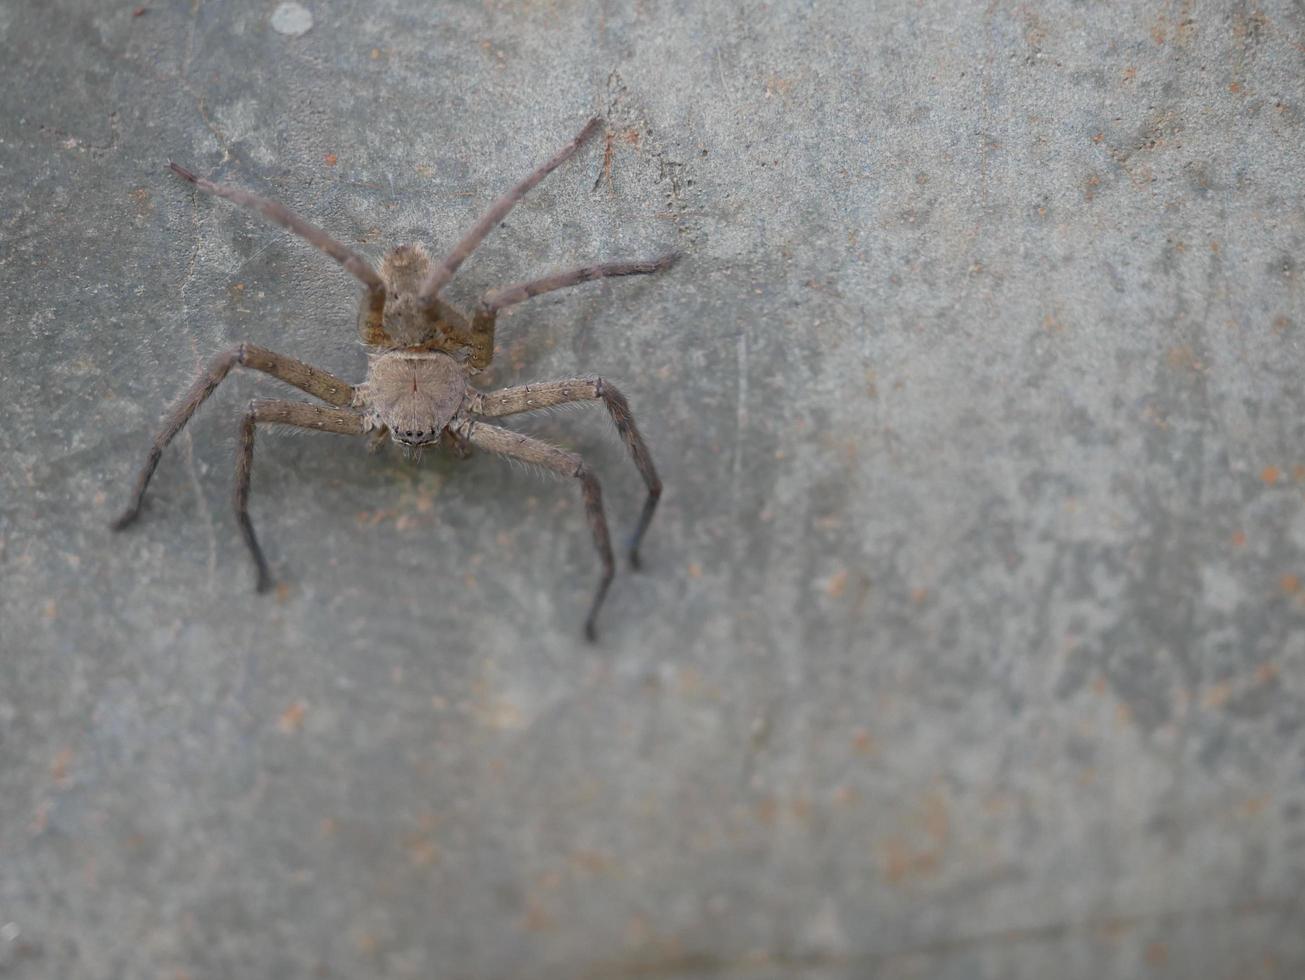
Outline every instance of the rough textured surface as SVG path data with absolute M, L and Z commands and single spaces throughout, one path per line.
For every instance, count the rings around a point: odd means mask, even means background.
M 1305 11 L 1297 0 L 987 3 L 314 2 L 302 36 L 274 30 L 275 3 L 0 3 L 0 391 L 0 975 L 25 978 L 388 977 L 1302 977 L 1305 967 L 1305 404 L 1301 331 L 1305 329 Z M 639 574 L 618 576 L 595 648 L 578 639 L 596 568 L 577 490 L 486 459 L 368 457 L 363 444 L 328 436 L 261 438 L 251 506 L 282 591 L 258 598 L 227 500 L 239 406 L 278 387 L 249 375 L 229 379 L 164 458 L 142 524 L 120 537 L 106 531 L 161 413 L 213 350 L 246 339 L 359 379 L 352 281 L 300 242 L 167 174 L 167 159 L 281 199 L 374 257 L 399 240 L 446 246 L 500 192 L 600 110 L 612 136 L 542 184 L 461 272 L 453 299 L 581 260 L 687 253 L 666 276 L 583 287 L 524 305 L 503 319 L 491 385 L 602 372 L 628 393 L 669 487 Z M 642 496 L 637 476 L 598 409 L 537 419 L 528 429 L 585 451 L 605 481 L 613 528 L 629 528 Z

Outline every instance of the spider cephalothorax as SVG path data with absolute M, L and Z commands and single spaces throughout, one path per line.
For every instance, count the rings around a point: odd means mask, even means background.
M 360 338 L 369 349 L 367 378 L 356 386 L 294 359 L 245 342 L 217 355 L 169 413 L 138 474 L 129 506 L 112 525 L 121 530 L 139 517 L 145 491 L 165 448 L 234 366 L 260 370 L 325 402 L 330 408 L 304 402 L 260 399 L 252 401 L 241 424 L 234 498 L 237 521 L 256 565 L 258 590 L 270 587 L 271 575 L 246 510 L 256 425 L 272 423 L 353 435 L 370 433 L 391 438 L 416 455 L 424 447 L 446 442 L 463 452 L 474 447 L 553 470 L 580 481 L 588 520 L 604 569 L 585 624 L 586 636 L 594 639 L 596 617 L 615 570 L 599 483 L 578 455 L 483 420 L 588 400 L 603 402 L 646 483 L 648 494 L 629 546 L 630 563 L 638 567 L 638 549 L 661 494 L 661 482 L 624 397 L 606 379 L 589 377 L 482 392 L 467 380 L 485 368 L 492 357 L 497 310 L 540 294 L 600 278 L 651 273 L 667 269 L 677 258 L 673 253 L 652 261 L 595 264 L 486 293 L 469 319 L 439 298 L 439 293 L 474 249 L 530 189 L 580 148 L 601 126 L 596 117 L 565 147 L 496 202 L 445 258 L 436 263 L 421 245 L 401 245 L 388 253 L 377 272 L 361 257 L 280 204 L 238 189 L 212 183 L 173 163 L 170 169 L 201 189 L 255 209 L 330 255 L 366 287 L 359 314 Z
M 463 406 L 468 394 L 464 366 L 449 354 L 437 351 L 396 350 L 371 355 L 367 380 L 355 389 L 354 407 L 362 410 L 367 429 L 388 429 L 394 441 L 414 447 L 439 441 L 441 435 Z

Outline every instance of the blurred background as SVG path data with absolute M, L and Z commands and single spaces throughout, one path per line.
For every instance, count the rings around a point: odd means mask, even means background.
M 0 17 L 0 976 L 20 978 L 397 977 L 500 978 L 1288 978 L 1305 976 L 1305 362 L 1305 10 L 1297 0 L 964 2 L 273 2 L 6 0 Z M 466 265 L 447 295 L 466 306 L 487 289 L 586 261 L 685 253 L 673 272 L 555 292 L 503 315 L 487 387 L 599 373 L 625 390 L 668 487 L 637 574 L 621 567 L 591 647 L 580 629 L 598 569 L 577 488 L 485 458 L 369 456 L 361 439 L 260 435 L 250 508 L 280 587 L 260 597 L 229 504 L 236 427 L 245 401 L 287 393 L 267 377 L 233 373 L 163 457 L 141 523 L 119 536 L 107 531 L 164 411 L 213 352 L 245 339 L 361 381 L 354 280 L 298 239 L 168 174 L 168 160 L 289 204 L 374 260 L 400 241 L 447 249 L 492 200 L 599 113 L 606 132 L 535 191 Z M 583 451 L 603 480 L 614 534 L 633 527 L 643 486 L 600 408 L 522 421 L 523 430 Z

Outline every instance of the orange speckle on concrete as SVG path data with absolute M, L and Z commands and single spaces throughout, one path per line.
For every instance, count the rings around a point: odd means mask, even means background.
M 297 700 L 284 710 L 277 722 L 278 730 L 287 735 L 296 733 L 301 729 L 308 705 L 302 700 Z
M 50 772 L 53 779 L 57 782 L 63 782 L 67 777 L 67 771 L 74 757 L 73 750 L 69 747 L 65 747 L 56 754 L 51 764 Z
M 1299 592 L 1301 588 L 1301 583 L 1299 577 L 1293 573 L 1284 573 L 1279 580 L 1279 585 L 1283 593 L 1289 595 L 1293 595 Z
M 487 728 L 498 731 L 517 731 L 525 728 L 528 720 L 522 707 L 512 701 L 502 697 L 492 697 L 476 705 L 475 714 L 478 722 Z
M 691 666 L 682 666 L 677 668 L 675 676 L 677 693 L 682 696 L 689 697 L 697 696 L 703 689 L 703 679 L 698 670 Z
M 58 611 L 57 601 L 53 599 L 48 599 L 44 604 L 42 610 L 43 618 L 48 621 L 52 621 L 56 618 Z
M 703 570 L 700 564 L 692 562 L 688 564 L 687 573 L 691 579 L 700 579 L 703 574 Z
M 950 821 L 945 800 L 939 792 L 931 792 L 923 799 L 920 811 L 915 814 L 911 831 L 887 838 L 878 848 L 880 864 L 886 878 L 892 883 L 901 883 L 910 879 L 930 876 L 938 872 L 949 837 Z
M 561 872 L 554 869 L 550 869 L 534 876 L 534 884 L 537 890 L 551 892 L 557 891 L 563 885 L 563 877 Z
M 1262 482 L 1269 486 L 1273 486 L 1279 481 L 1281 474 L 1279 468 L 1273 465 L 1270 465 L 1263 468 L 1260 475 Z
M 410 835 L 403 843 L 411 864 L 416 867 L 425 867 L 434 864 L 439 855 L 439 850 L 429 836 L 424 834 Z
M 1257 816 L 1265 810 L 1270 801 L 1270 797 L 1266 795 L 1254 797 L 1244 802 L 1241 808 L 1242 814 L 1249 817 Z
M 327 153 L 324 157 L 324 161 L 327 166 L 335 166 L 338 161 L 336 154 L 332 153 Z
M 889 881 L 895 884 L 910 878 L 928 876 L 936 871 L 939 863 L 937 854 L 931 851 L 915 852 L 900 838 L 891 838 L 885 844 L 882 862 L 885 874 Z
M 1164 943 L 1156 941 L 1151 943 L 1147 946 L 1144 954 L 1147 963 L 1152 966 L 1157 967 L 1163 966 L 1167 963 L 1168 955 L 1167 947 Z
M 364 933 L 357 936 L 355 940 L 356 947 L 361 953 L 369 955 L 375 953 L 379 945 L 377 937 L 370 933 Z
M 1203 704 L 1209 708 L 1219 708 L 1228 701 L 1232 694 L 1232 683 L 1225 680 L 1216 683 L 1207 688 L 1203 698 Z
M 577 868 L 592 874 L 608 873 L 614 869 L 614 863 L 611 857 L 601 852 L 581 849 L 573 852 L 570 857 L 572 862 Z
M 1093 681 L 1091 686 L 1094 693 L 1101 695 L 1107 694 L 1107 684 L 1105 678 L 1098 675 Z
M 944 842 L 948 836 L 950 823 L 945 801 L 941 795 L 935 792 L 930 794 L 925 801 L 923 822 L 925 830 L 931 839 L 940 844 Z
M 1298 483 L 1305 482 L 1305 464 L 1298 464 L 1292 467 L 1292 477 L 1293 481 Z
M 878 747 L 875 740 L 868 730 L 860 728 L 854 732 L 852 744 L 856 752 L 865 755 L 874 756 L 878 754 Z
M 1228 85 L 1228 91 L 1232 94 L 1240 94 L 1243 90 L 1243 86 L 1239 83 L 1234 81 Z
M 825 591 L 832 598 L 839 598 L 844 594 L 847 585 L 849 574 L 846 569 L 840 569 L 828 578 L 825 585 Z
M 1169 367 L 1175 370 L 1184 370 L 1198 373 L 1202 369 L 1202 364 L 1189 346 L 1182 345 L 1170 349 L 1166 357 Z
M 1128 933 L 1131 929 L 1129 922 L 1118 918 L 1110 918 L 1101 923 L 1096 930 L 1096 935 L 1103 939 L 1110 940 L 1117 940 Z
M 1232 533 L 1231 539 L 1232 545 L 1237 548 L 1244 547 L 1246 543 L 1246 534 L 1242 530 L 1238 530 Z
M 765 81 L 763 93 L 765 98 L 769 98 L 777 94 L 783 97 L 788 96 L 792 89 L 794 84 L 793 80 L 784 78 L 777 75 L 772 75 L 769 79 Z
M 540 932 L 552 928 L 555 924 L 555 918 L 538 902 L 533 900 L 528 903 L 525 920 L 525 928 L 531 932 Z
M 1254 672 L 1254 676 L 1257 683 L 1263 684 L 1267 684 L 1276 680 L 1279 674 L 1279 669 L 1276 664 L 1270 663 L 1265 663 L 1258 666 Z

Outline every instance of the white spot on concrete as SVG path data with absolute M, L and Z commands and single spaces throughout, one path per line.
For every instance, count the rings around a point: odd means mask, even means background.
M 271 17 L 271 24 L 274 30 L 284 35 L 291 36 L 301 36 L 311 29 L 313 25 L 313 17 L 310 11 L 300 3 L 294 2 L 286 2 L 278 5 Z
M 1237 577 L 1228 567 L 1222 565 L 1208 564 L 1200 569 L 1202 600 L 1207 607 L 1218 612 L 1228 614 L 1233 613 L 1245 599 L 1244 591 Z

